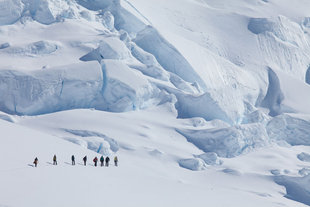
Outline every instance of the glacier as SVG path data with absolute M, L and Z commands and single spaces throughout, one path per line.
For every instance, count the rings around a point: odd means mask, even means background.
M 276 18 L 270 17 L 259 18 L 255 16 L 248 18 L 242 13 L 233 16 L 234 20 L 246 18 L 247 41 L 256 39 L 257 45 L 250 44 L 249 48 L 255 49 L 253 54 L 260 50 L 258 59 L 264 59 L 260 65 L 254 58 L 244 59 L 242 51 L 238 60 L 224 54 L 221 47 L 199 44 L 200 39 L 193 40 L 190 33 L 184 33 L 184 44 L 175 41 L 181 38 L 166 32 L 161 34 L 156 27 L 156 23 L 150 25 L 152 14 L 147 19 L 131 2 L 111 1 L 65 1 L 61 3 L 40 0 L 36 1 L 25 0 L 21 1 L 2 1 L 3 8 L 17 8 L 23 11 L 10 13 L 2 17 L 2 25 L 21 24 L 38 27 L 29 22 L 35 21 L 46 26 L 40 28 L 44 31 L 56 24 L 66 23 L 73 26 L 77 21 L 88 22 L 102 28 L 98 37 L 92 42 L 64 42 L 60 37 L 35 41 L 2 43 L 2 54 L 6 57 L 12 57 L 39 62 L 40 58 L 55 60 L 68 50 L 74 54 L 70 64 L 42 65 L 40 69 L 36 68 L 28 69 L 13 64 L 1 70 L 1 90 L 2 98 L 0 108 L 3 112 L 20 115 L 36 115 L 81 108 L 92 108 L 113 112 L 123 112 L 141 110 L 163 102 L 161 94 L 167 93 L 177 97 L 174 103 L 178 118 L 186 119 L 200 117 L 208 121 L 219 119 L 229 124 L 229 128 L 213 129 L 220 132 L 219 139 L 227 139 L 227 133 L 239 138 L 235 139 L 236 149 L 229 143 L 223 150 L 217 149 L 221 142 L 208 146 L 199 143 L 208 142 L 208 129 L 199 129 L 195 131 L 178 129 L 178 131 L 206 152 L 215 152 L 224 157 L 236 156 L 252 148 L 260 147 L 275 140 L 281 139 L 291 144 L 308 144 L 304 141 L 291 141 L 283 135 L 275 137 L 273 126 L 284 113 L 308 112 L 305 106 L 309 103 L 310 99 L 304 99 L 305 104 L 296 104 L 291 90 L 285 85 L 285 81 L 294 81 L 299 88 L 303 88 L 303 93 L 307 93 L 310 89 L 301 82 L 307 83 L 307 73 L 309 36 L 304 31 L 308 29 L 306 16 L 299 26 L 295 19 L 281 15 Z M 259 134 L 260 137 L 249 138 L 246 131 L 253 127 L 249 134 Z M 194 50 L 195 54 L 204 58 L 198 59 L 189 54 L 189 50 Z M 207 29 L 213 30 L 214 28 L 203 27 L 197 31 Z M 296 52 L 296 48 L 301 48 L 302 53 Z M 181 24 L 181 30 L 187 27 Z M 213 44 L 222 44 L 215 40 Z M 175 27 L 171 27 L 171 32 L 174 32 Z M 202 5 L 198 4 L 193 7 L 197 8 Z M 293 70 L 293 66 L 301 70 Z M 24 87 L 32 89 L 24 91 Z M 210 11 L 211 17 L 215 11 Z M 284 63 L 283 60 L 292 60 Z
M 213 178 L 228 180 L 220 185 L 230 188 L 231 178 L 239 179 L 246 191 L 255 197 L 247 203 L 260 200 L 258 205 L 271 206 L 279 199 L 286 206 L 300 206 L 309 205 L 307 189 L 303 184 L 303 180 L 307 181 L 309 172 L 310 120 L 310 85 L 310 18 L 308 13 L 309 3 L 302 0 L 293 2 L 269 0 L 233 1 L 225 0 L 218 2 L 207 0 L 148 0 L 0 0 L 0 125 L 9 134 L 15 134 L 10 128 L 16 125 L 22 131 L 46 138 L 51 145 L 54 138 L 62 145 L 98 155 L 113 156 L 120 153 L 133 159 L 130 168 L 133 174 L 138 171 L 134 167 L 145 164 L 148 170 L 155 172 L 154 166 L 161 166 L 159 176 L 172 178 L 174 172 L 181 178 L 171 185 L 176 189 L 179 184 L 195 183 L 200 188 L 214 188 L 187 177 L 195 174 L 201 181 L 208 174 Z M 269 194 L 253 191 L 243 181 L 248 178 L 254 186 L 259 179 L 262 190 L 270 186 Z M 165 183 L 154 174 L 150 177 L 141 176 L 146 180 L 155 176 L 157 181 Z M 14 139 L 8 141 L 6 137 L 4 142 L 13 144 Z M 42 142 L 27 136 L 32 142 Z M 196 203 L 201 204 L 201 199 L 195 197 Z M 241 189 L 238 196 L 244 197 Z M 274 165 L 265 164 L 270 160 Z

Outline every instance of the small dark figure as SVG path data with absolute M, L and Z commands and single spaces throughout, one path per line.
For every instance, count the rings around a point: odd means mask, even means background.
M 114 160 L 115 166 L 118 166 L 118 157 L 116 156 L 115 155 Z
M 96 156 L 93 160 L 95 168 L 97 166 L 98 158 Z
M 104 166 L 104 157 L 102 155 L 100 158 L 101 167 Z
M 72 162 L 72 165 L 75 165 L 75 156 L 73 154 L 71 158 Z
M 83 157 L 84 166 L 86 166 L 87 158 L 87 156 Z
M 38 162 L 38 158 L 37 157 L 35 158 L 33 164 L 34 162 L 35 167 L 37 167 Z
M 105 164 L 107 168 L 109 165 L 110 158 L 108 157 L 107 156 L 105 160 L 106 164 Z
M 53 160 L 53 165 L 57 165 L 57 160 L 56 155 L 54 155 Z

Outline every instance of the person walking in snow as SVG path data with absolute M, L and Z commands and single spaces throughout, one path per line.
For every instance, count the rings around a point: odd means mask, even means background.
M 71 158 L 72 162 L 72 165 L 75 165 L 75 156 L 73 154 Z
M 93 160 L 95 168 L 97 166 L 98 158 L 96 156 Z
M 54 155 L 53 160 L 53 165 L 57 165 L 57 159 L 56 155 Z
M 83 158 L 84 166 L 86 166 L 87 158 L 87 156 L 84 156 Z
M 100 158 L 101 167 L 104 166 L 104 157 L 102 155 Z
M 115 155 L 114 160 L 115 166 L 118 166 L 118 157 L 116 156 Z
M 107 168 L 109 165 L 110 158 L 107 156 L 105 160 L 106 164 L 105 164 Z
M 38 158 L 37 157 L 35 158 L 33 164 L 34 162 L 35 167 L 37 167 L 38 162 Z

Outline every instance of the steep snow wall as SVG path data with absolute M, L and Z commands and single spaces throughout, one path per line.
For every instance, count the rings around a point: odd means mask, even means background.
M 154 55 L 160 64 L 167 70 L 171 72 L 176 74 L 186 81 L 193 83 L 197 82 L 204 91 L 206 88 L 205 84 L 192 67 L 185 58 L 181 55 L 177 49 L 162 37 L 156 29 L 151 26 L 147 26 L 145 29 L 138 33 L 134 41 L 136 44 L 144 50 Z
M 209 93 L 206 93 L 200 96 L 197 96 L 188 94 L 180 93 L 176 93 L 177 100 L 178 100 L 176 104 L 176 108 L 178 111 L 178 116 L 179 118 L 183 118 L 202 117 L 207 120 L 220 119 L 229 123 L 233 123 L 234 121 L 229 116 L 219 105 L 210 95 Z
M 304 80 L 307 68 L 310 62 L 310 50 L 308 49 L 310 45 L 310 39 L 306 32 L 304 32 L 301 26 L 295 22 L 284 16 L 280 16 L 273 18 L 252 18 L 249 20 L 248 29 L 252 32 L 257 35 L 258 45 L 265 63 L 270 66 L 283 71 L 301 80 Z
M 76 108 L 92 107 L 92 102 L 101 90 L 103 82 L 102 71 L 100 65 L 95 62 L 89 62 L 87 63 L 83 63 L 70 65 L 56 68 L 30 72 L 29 73 L 11 70 L 0 70 L 0 92 L 1 96 L 0 105 L 0 110 L 6 112 L 13 114 L 18 114 L 35 115 Z
M 75 1 L 66 0 L 68 1 L 63 1 L 41 0 L 22 0 L 25 6 L 25 11 L 23 12 L 29 11 L 30 14 L 33 19 L 34 20 L 40 23 L 45 24 L 50 24 L 61 21 L 64 19 L 71 19 L 80 17 L 79 10 Z
M 305 81 L 306 83 L 310 85 L 310 66 L 309 66 L 306 72 Z
M 150 103 L 142 103 L 151 97 L 157 86 L 163 90 L 175 95 L 178 100 L 176 106 L 180 118 L 202 117 L 207 120 L 220 119 L 232 124 L 253 122 L 254 118 L 249 115 L 262 106 L 269 109 L 270 115 L 275 116 L 285 112 L 306 112 L 307 99 L 301 111 L 293 102 L 279 76 L 275 70 L 281 70 L 288 74 L 308 82 L 308 73 L 306 73 L 310 60 L 308 31 L 309 27 L 309 18 L 300 18 L 301 24 L 295 19 L 279 15 L 275 17 L 259 15 L 230 14 L 226 11 L 221 11 L 221 17 L 216 23 L 204 24 L 206 20 L 214 15 L 218 12 L 198 4 L 191 5 L 188 1 L 183 5 L 193 6 L 197 10 L 197 14 L 189 16 L 187 9 L 181 8 L 171 8 L 173 12 L 168 12 L 169 21 L 175 21 L 178 27 L 167 27 L 168 32 L 160 32 L 165 27 L 146 26 L 157 20 L 147 16 L 152 12 L 142 12 L 135 5 L 134 1 L 128 2 L 117 0 L 79 0 L 75 1 L 33 0 L 1 0 L 0 24 L 11 24 L 21 18 L 21 23 L 33 19 L 42 24 L 42 29 L 49 28 L 49 24 L 57 23 L 58 28 L 62 21 L 74 25 L 87 21 L 98 33 L 102 39 L 97 39 L 93 42 L 88 39 L 83 48 L 77 48 L 79 56 L 84 61 L 114 59 L 124 63 L 115 63 L 113 67 L 120 67 L 123 71 L 141 71 L 146 77 L 140 76 L 136 79 L 143 80 L 156 79 L 153 89 L 148 84 L 141 84 L 139 89 L 116 77 L 110 78 L 102 72 L 102 76 L 108 79 L 104 81 L 100 94 L 90 106 L 102 109 L 120 112 L 144 107 Z M 5 55 L 23 54 L 32 57 L 41 56 L 45 58 L 67 51 L 67 46 L 75 43 L 63 42 L 62 38 L 59 45 L 58 42 L 33 40 L 30 44 L 20 47 L 10 43 L 8 48 L 0 46 Z M 238 33 L 224 35 L 228 29 L 234 28 Z M 267 77 L 263 65 L 271 66 Z M 112 93 L 114 87 L 118 89 L 120 95 Z M 105 70 L 112 71 L 112 66 L 107 67 L 103 64 Z M 235 34 L 242 34 L 241 38 L 236 39 Z M 197 15 L 207 18 L 197 20 Z M 189 17 L 188 21 L 183 21 L 183 17 Z M 235 50 L 237 45 L 244 49 Z M 257 50 L 250 54 L 245 54 L 252 50 Z M 304 88 L 303 93 L 306 93 L 308 89 Z M 96 48 L 91 51 L 89 48 Z
M 0 70 L 0 93 L 2 98 L 0 101 L 0 110 L 11 114 L 26 115 L 35 115 L 77 108 L 94 108 L 114 112 L 121 112 L 141 109 L 147 106 L 148 102 L 155 94 L 159 93 L 159 90 L 152 86 L 144 77 L 140 72 L 130 68 L 125 64 L 117 60 L 103 60 L 101 65 L 94 61 L 90 62 L 82 63 L 30 72 L 23 72 L 11 70 Z
M 114 27 L 118 30 L 124 29 L 125 30 L 130 33 L 136 33 L 141 30 L 145 27 L 145 23 L 144 23 L 138 18 L 130 12 L 125 9 L 121 6 L 121 1 L 119 0 L 78 0 L 77 3 L 83 6 L 88 9 L 96 11 L 104 10 L 109 11 L 113 14 L 114 18 Z
M 284 98 L 284 96 L 281 90 L 280 83 L 279 79 L 274 71 L 270 68 L 268 70 L 268 76 L 269 84 L 267 93 L 262 103 L 262 106 L 268 108 L 270 111 L 269 115 L 274 116 L 278 115 L 282 113 L 281 108 L 281 104 Z
M 78 3 L 86 8 L 90 9 L 91 10 L 95 10 L 95 11 L 97 10 L 104 9 L 108 7 L 113 4 L 113 2 L 116 0 L 77 0 Z
M 89 61 L 96 60 L 100 62 L 103 59 L 108 59 L 123 60 L 132 58 L 131 54 L 129 50 L 123 42 L 119 39 L 115 37 L 109 37 L 104 39 L 100 42 L 99 47 L 87 54 L 80 58 L 80 60 L 85 61 Z
M 134 110 L 144 108 L 148 101 L 153 95 L 156 90 L 143 76 L 141 73 L 130 68 L 125 64 L 120 61 L 114 60 L 103 60 L 101 63 L 102 67 L 104 82 L 101 92 L 101 97 L 97 104 L 97 109 L 115 112 L 121 112 Z
M 24 6 L 21 0 L 1 0 L 0 3 L 0 26 L 14 23 L 21 18 L 23 12 Z
M 308 176 L 300 177 L 280 176 L 275 177 L 274 179 L 276 183 L 285 187 L 286 189 L 286 197 L 293 200 L 303 203 L 306 205 L 310 205 L 310 189 L 308 184 L 310 181 L 310 175 L 306 175 Z

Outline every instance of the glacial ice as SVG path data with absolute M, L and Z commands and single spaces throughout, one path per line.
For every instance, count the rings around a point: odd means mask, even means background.
M 113 59 L 120 60 L 129 59 L 132 57 L 130 52 L 126 46 L 122 41 L 117 38 L 113 37 L 108 37 L 110 38 L 106 38 L 101 41 L 99 47 L 80 58 L 80 60 L 85 61 L 89 61 L 96 60 L 100 62 L 103 59 Z
M 10 44 L 6 42 L 7 43 L 4 43 L 0 44 L 0 49 L 4 49 L 10 47 Z
M 206 167 L 204 161 L 198 158 L 190 158 L 188 159 L 183 159 L 179 160 L 179 165 L 184 168 L 195 171 L 203 170 L 207 168 Z
M 115 1 L 113 0 L 104 0 L 106 1 L 98 0 L 77 0 L 77 4 L 78 3 L 84 7 L 91 10 L 99 10 L 104 9 L 110 6 Z
M 302 168 L 302 169 L 298 171 L 298 174 L 302 176 L 305 176 L 310 174 L 310 168 Z
M 154 89 L 150 83 L 145 79 L 141 73 L 130 68 L 125 64 L 119 61 L 115 60 L 103 60 L 101 63 L 104 76 L 104 80 L 107 82 L 103 85 L 102 92 L 102 96 L 105 104 L 97 107 L 98 109 L 110 111 L 115 112 L 121 112 L 134 110 L 143 108 L 145 103 L 149 99 L 153 96 Z
M 160 67 L 156 66 L 147 66 L 145 65 L 129 64 L 130 67 L 134 69 L 138 70 L 144 74 L 144 75 L 149 76 L 153 78 L 165 81 L 168 81 L 170 76 L 168 72 L 164 70 Z
M 207 120 L 207 121 L 215 119 L 219 119 L 229 123 L 233 123 L 234 122 L 224 109 L 220 107 L 218 103 L 213 99 L 209 93 L 206 93 L 202 95 L 196 95 L 180 93 L 175 93 L 175 94 L 177 98 L 176 108 L 178 111 L 178 117 L 181 118 L 186 118 L 201 117 Z
M 181 78 L 173 73 L 170 73 L 170 77 L 169 81 L 177 88 L 181 90 L 190 94 L 198 94 L 202 91 L 199 90 L 199 85 L 197 88 L 195 84 L 191 84 L 185 81 Z
M 146 65 L 147 66 L 160 66 L 156 59 L 152 54 L 145 51 L 139 47 L 133 42 L 130 42 L 129 45 L 130 49 L 131 47 L 131 52 L 134 57 L 142 63 Z
M 282 113 L 281 104 L 284 98 L 284 96 L 281 90 L 280 83 L 280 82 L 275 72 L 270 68 L 268 70 L 268 76 L 269 84 L 267 93 L 262 103 L 262 106 L 268 108 L 270 111 L 269 115 L 271 116 L 275 116 L 278 115 Z
M 131 54 L 139 61 L 144 65 L 132 65 L 130 66 L 134 68 L 141 71 L 144 74 L 154 78 L 166 81 L 168 81 L 170 76 L 168 72 L 162 68 L 153 55 L 145 51 L 132 42 L 129 42 L 128 45 L 131 51 Z
M 310 28 L 310 17 L 305 17 L 303 23 L 304 26 L 308 28 Z
M 15 123 L 15 119 L 10 115 L 0 111 L 0 119 L 10 122 Z
M 0 26 L 3 25 L 12 24 L 19 20 L 21 17 L 23 13 L 24 6 L 21 0 L 1 0 L 0 3 Z
M 51 2 L 42 0 L 38 0 L 34 1 L 34 0 L 30 3 L 30 12 L 32 15 L 33 19 L 43 24 L 50 24 L 55 22 L 56 20 L 56 18 L 51 11 L 50 6 Z
M 110 38 L 106 38 L 101 42 L 99 47 L 98 50 L 99 54 L 103 56 L 103 59 L 129 59 L 132 57 L 130 52 L 124 43 L 117 38 L 112 37 Z
M 235 169 L 227 168 L 226 168 L 222 170 L 223 173 L 235 176 L 239 176 L 243 174 L 242 173 Z
M 23 47 L 9 47 L 5 52 L 16 55 L 26 55 L 30 56 L 41 55 L 47 55 L 57 51 L 60 47 L 57 43 L 52 41 L 42 40 L 43 41 L 34 42 L 27 45 Z
M 280 70 L 292 75 L 300 80 L 304 81 L 305 74 L 310 61 L 310 52 L 306 48 L 310 46 L 309 37 L 306 32 L 303 31 L 301 26 L 295 22 L 284 16 L 273 17 L 275 18 L 265 19 L 254 19 L 250 21 L 249 26 L 249 30 L 251 27 L 253 32 L 259 32 L 258 37 L 257 37 L 263 60 L 267 66 Z
M 152 86 L 143 76 L 139 71 L 130 68 L 125 64 L 117 60 L 103 60 L 101 66 L 96 62 L 88 62 L 75 64 L 31 72 L 23 72 L 11 70 L 0 70 L 0 92 L 4 98 L 0 100 L 0 109 L 5 112 L 13 114 L 24 115 L 35 115 L 77 108 L 93 108 L 115 112 L 121 112 L 139 109 L 146 107 L 147 101 L 155 95 L 159 90 Z
M 64 131 L 84 139 L 81 140 L 87 141 L 87 147 L 92 149 L 94 151 L 103 152 L 107 152 L 111 150 L 111 151 L 116 152 L 119 150 L 119 146 L 118 142 L 114 139 L 107 136 L 101 133 L 93 131 L 84 130 L 64 129 L 63 128 Z M 74 140 L 80 140 L 75 138 L 72 142 L 78 144 L 81 142 L 74 142 Z
M 207 152 L 209 153 L 206 153 L 199 155 L 194 156 L 201 159 L 208 165 L 220 165 L 224 162 L 223 161 L 219 159 L 216 153 L 212 152 Z
M 109 29 L 111 32 L 114 28 L 114 17 L 110 11 L 105 11 L 103 14 L 103 23 L 107 29 Z
M 261 124 L 247 124 L 243 125 L 238 125 L 226 128 L 200 129 L 176 129 L 179 133 L 186 137 L 187 140 L 192 143 L 200 149 L 207 153 L 210 152 L 215 152 L 219 156 L 228 158 L 237 156 L 241 154 L 249 151 L 253 149 L 265 146 L 269 144 L 269 139 L 265 127 Z
M 64 139 L 68 141 L 78 145 L 82 147 L 93 151 L 103 155 L 110 155 L 113 153 L 108 142 L 97 137 L 91 137 L 77 138 L 65 137 Z
M 35 115 L 76 108 L 83 108 L 91 106 L 93 101 L 101 90 L 103 81 L 102 78 L 102 71 L 100 65 L 95 62 L 74 64 L 57 68 L 51 68 L 47 70 L 43 70 L 30 72 L 25 72 L 10 70 L 0 70 L 0 93 L 2 97 L 0 101 L 0 110 L 12 114 L 18 114 Z
M 310 205 L 310 188 L 308 183 L 310 182 L 310 175 L 307 175 L 303 177 L 298 177 L 280 176 L 276 176 L 274 179 L 277 184 L 282 185 L 286 188 L 286 197 L 293 200 L 303 203 L 306 205 Z
M 270 31 L 273 31 L 273 27 L 275 27 L 275 23 L 271 21 L 270 21 L 266 18 L 251 18 L 249 21 L 248 25 L 248 29 L 255 34 L 258 34 Z
M 138 33 L 136 37 L 133 41 L 140 47 L 144 50 L 154 55 L 162 67 L 168 71 L 176 74 L 186 81 L 193 83 L 196 82 L 204 89 L 207 89 L 205 84 L 192 67 L 184 57 L 180 53 L 176 48 L 163 38 L 160 34 L 155 28 L 151 26 L 147 26 L 146 28 Z
M 306 72 L 305 78 L 305 82 L 310 85 L 310 64 Z
M 281 170 L 277 169 L 274 169 L 270 170 L 270 172 L 271 174 L 276 176 L 281 175 Z
M 55 43 L 47 41 L 38 41 L 33 43 L 28 46 L 30 54 L 49 54 L 55 52 L 58 48 L 59 46 Z
M 310 154 L 303 152 L 299 154 L 298 153 L 297 157 L 299 160 L 307 162 L 310 162 Z
M 291 145 L 310 145 L 310 122 L 307 120 L 292 116 L 288 114 L 284 114 L 273 118 L 269 122 L 266 127 L 269 138 L 273 140 L 283 140 L 290 144 Z
M 152 105 L 169 103 L 173 113 L 177 110 L 178 118 L 188 118 L 193 128 L 177 130 L 189 140 L 206 153 L 215 153 L 222 157 L 233 157 L 273 141 L 285 141 L 292 145 L 301 144 L 309 145 L 308 136 L 309 122 L 282 114 L 289 111 L 294 113 L 296 108 L 285 105 L 288 98 L 287 89 L 277 71 L 280 70 L 309 84 L 309 70 L 310 54 L 306 48 L 309 47 L 309 39 L 305 31 L 309 26 L 309 18 L 304 18 L 301 25 L 284 16 L 269 18 L 246 18 L 245 29 L 250 31 L 259 44 L 258 49 L 266 61 L 259 67 L 248 64 L 244 57 L 239 57 L 244 63 L 241 68 L 233 61 L 225 59 L 229 49 L 218 56 L 207 48 L 193 47 L 198 50 L 203 50 L 207 61 L 200 61 L 184 54 L 184 51 L 170 43 L 154 26 L 150 26 L 148 19 L 135 16 L 122 6 L 119 0 L 88 0 L 68 1 L 24 0 L 1 0 L 0 5 L 0 25 L 14 23 L 24 15 L 32 18 L 46 27 L 55 22 L 61 22 L 68 18 L 75 18 L 79 21 L 91 21 L 95 24 L 99 23 L 103 32 L 91 48 L 96 48 L 79 58 L 85 62 L 38 71 L 26 72 L 6 70 L 0 70 L 0 92 L 3 98 L 0 102 L 0 110 L 13 114 L 33 115 L 77 108 L 94 108 L 114 112 L 120 112 L 143 109 Z M 61 42 L 46 40 L 36 41 L 15 45 L 12 41 L 5 40 L 0 46 L 1 53 L 42 58 L 59 53 L 68 46 Z M 258 107 L 268 108 L 270 117 Z M 217 48 L 219 53 L 227 48 Z M 201 74 L 200 68 L 208 72 Z M 24 88 L 31 88 L 26 92 Z M 153 97 L 157 101 L 150 101 Z M 100 63 L 90 62 L 94 60 Z M 306 94 L 307 88 L 303 88 Z M 264 69 L 265 64 L 268 69 Z
M 220 104 L 222 98 L 218 99 L 217 93 L 209 92 L 199 96 L 195 94 L 201 93 L 204 89 L 205 82 L 201 79 L 192 67 L 179 51 L 161 36 L 159 32 L 153 27 L 149 26 L 145 27 L 141 21 L 131 15 L 121 7 L 118 1 L 81 1 L 77 2 L 89 9 L 97 10 L 99 14 L 96 18 L 100 17 L 106 28 L 112 30 L 115 24 L 118 29 L 122 28 L 126 30 L 119 31 L 120 39 L 115 34 L 102 38 L 99 47 L 80 58 L 83 61 L 89 61 L 96 60 L 100 62 L 103 59 L 113 59 L 126 61 L 130 68 L 138 70 L 144 74 L 153 78 L 170 82 L 180 91 L 175 93 L 178 100 L 177 107 L 178 113 L 180 118 L 202 117 L 208 120 L 217 119 L 221 119 L 230 123 L 239 122 L 243 114 L 243 107 L 238 107 L 237 112 L 232 105 L 229 109 L 224 109 L 230 103 Z M 28 1 L 28 6 L 34 19 L 44 24 L 48 24 L 59 20 L 59 18 L 71 18 L 63 14 L 68 10 L 73 9 L 75 18 L 84 13 L 84 18 L 93 19 L 92 13 L 82 9 L 73 3 L 64 2 L 60 5 L 54 5 L 55 2 L 47 2 L 38 0 L 38 4 L 33 5 L 34 1 Z M 136 106 L 134 99 L 139 99 L 139 96 L 127 95 L 122 94 L 116 97 L 110 94 L 112 88 L 108 86 L 118 87 L 123 86 L 117 91 L 123 90 L 128 86 L 120 84 L 117 80 L 109 79 L 104 97 L 104 102 L 99 96 L 91 106 L 100 109 L 120 112 L 134 109 L 143 105 Z M 49 41 L 36 42 L 24 47 L 12 47 L 8 52 L 33 56 L 34 55 L 44 55 L 54 53 L 60 48 L 60 44 Z M 160 86 L 161 89 L 174 93 L 173 89 L 169 89 L 165 86 Z M 134 37 L 134 31 L 138 33 L 133 43 L 128 33 Z M 45 9 L 41 11 L 40 6 L 46 4 Z M 233 104 L 235 105 L 242 106 L 242 102 Z M 135 22 L 129 26 L 134 28 L 127 28 L 128 24 Z M 141 64 L 134 63 L 137 59 Z M 143 98 L 139 100 L 146 100 L 149 98 Z M 40 12 L 46 16 L 40 16 Z M 206 108 L 199 107 L 206 106 Z M 144 29 L 138 32 L 142 28 Z
M 310 83 L 310 60 L 309 45 L 310 17 L 302 17 L 297 20 L 282 16 L 267 18 L 262 14 L 232 14 L 240 19 L 240 25 L 225 24 L 233 30 L 245 30 L 237 48 L 229 44 L 233 31 L 222 33 L 223 17 L 216 19 L 216 32 L 212 30 L 212 24 L 200 25 L 207 30 L 196 31 L 197 25 L 193 24 L 187 19 L 177 19 L 177 28 L 169 29 L 162 35 L 157 22 L 152 23 L 138 11 L 135 15 L 123 7 L 126 1 L 114 0 L 0 0 L 0 25 L 16 24 L 0 28 L 0 35 L 13 34 L 14 38 L 2 40 L 0 47 L 2 56 L 14 56 L 18 60 L 30 60 L 24 72 L 22 68 L 10 70 L 6 66 L 0 70 L 0 112 L 0 119 L 12 122 L 23 118 L 11 114 L 35 115 L 78 108 L 92 108 L 114 112 L 122 112 L 142 109 L 165 104 L 165 112 L 186 120 L 173 120 L 185 127 L 178 126 L 177 131 L 205 153 L 193 155 L 191 158 L 178 160 L 179 166 L 192 170 L 202 170 L 213 167 L 207 165 L 221 165 L 222 161 L 219 157 L 234 157 L 274 142 L 280 143 L 284 141 L 292 145 L 310 145 L 310 121 L 291 114 L 282 114 L 289 112 L 305 112 L 296 103 L 304 103 L 303 109 L 308 108 L 310 102 L 307 95 L 310 91 L 303 82 Z M 64 139 L 101 154 L 110 155 L 122 148 L 139 152 L 139 148 L 127 143 L 119 143 L 114 139 L 96 131 L 72 129 L 63 129 L 69 136 Z M 298 173 L 304 178 L 281 176 L 291 171 L 282 168 L 266 170 L 276 176 L 276 182 L 286 187 L 288 198 L 310 205 L 308 185 L 310 169 L 304 166 Z M 75 25 L 80 24 L 87 25 L 87 40 L 77 40 L 78 35 L 67 36 L 65 40 L 51 36 L 46 30 L 64 23 Z M 69 51 L 73 52 L 72 56 L 77 57 L 71 64 L 57 67 L 43 67 L 45 70 L 34 70 L 31 65 L 31 60 L 44 59 L 44 63 L 39 68 Z M 159 159 L 166 157 L 165 151 L 153 146 L 147 149 L 147 155 Z M 27 34 L 27 40 L 19 39 L 16 33 L 33 27 L 38 28 L 44 33 Z M 226 162 L 221 167 L 223 173 L 236 176 L 243 175 L 238 170 L 225 166 Z M 305 162 L 310 161 L 310 155 L 304 152 L 297 155 L 298 159 Z M 164 39 L 174 37 L 173 29 L 177 31 L 184 42 Z M 292 78 L 297 78 L 304 87 L 289 88 L 296 85 Z M 74 42 L 84 42 L 91 47 L 75 47 Z M 277 71 L 281 71 L 292 79 L 284 79 Z M 289 95 L 297 92 L 301 100 Z M 210 13 L 215 9 L 209 5 L 210 1 L 203 5 L 211 8 Z M 123 115 L 105 113 L 114 117 Z M 184 142 L 184 147 L 193 146 Z M 191 48 L 188 44 L 198 45 Z M 258 1 L 259 5 L 268 5 Z M 171 17 L 178 14 L 172 12 Z M 203 1 L 196 1 L 198 5 Z M 51 41 L 46 38 L 56 39 Z
M 86 10 L 82 10 L 79 14 L 81 15 L 81 17 L 89 21 L 94 21 L 95 19 L 95 15 L 90 12 L 91 11 Z
M 63 21 L 63 19 L 70 19 L 77 18 L 79 15 L 79 10 L 76 4 L 71 1 L 56 1 L 36 0 L 22 0 L 27 7 L 25 8 L 30 11 L 30 15 L 31 15 L 33 19 L 40 23 L 48 25 L 57 22 Z
M 266 124 L 270 121 L 271 117 L 270 117 L 262 111 L 261 110 L 258 110 L 254 111 L 248 114 L 247 113 L 243 119 L 243 124 L 252 123 L 259 123 Z

